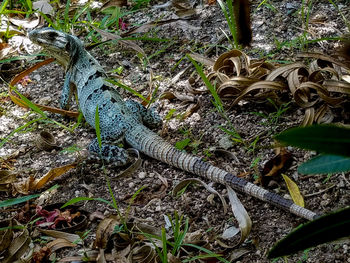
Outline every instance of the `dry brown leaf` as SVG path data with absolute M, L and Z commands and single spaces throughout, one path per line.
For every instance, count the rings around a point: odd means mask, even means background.
M 9 184 L 15 182 L 16 178 L 16 173 L 13 172 L 8 170 L 0 170 L 0 185 Z
M 251 230 L 252 224 L 252 222 L 246 210 L 240 201 L 235 192 L 231 187 L 227 185 L 226 187 L 227 189 L 231 207 L 233 214 L 238 222 L 241 233 L 241 237 L 239 243 L 240 244 L 245 241 L 249 234 Z
M 200 63 L 206 66 L 212 67 L 214 65 L 215 61 L 201 54 L 196 53 L 193 53 L 189 54 L 191 58 L 195 60 L 195 61 Z
M 263 176 L 262 181 L 263 185 L 267 185 L 268 184 L 264 182 L 264 177 L 271 177 L 278 176 L 283 172 L 290 168 L 291 164 L 292 164 L 293 158 L 292 154 L 283 147 L 279 149 L 280 153 L 276 155 L 265 163 L 262 173 Z
M 26 76 L 35 70 L 41 67 L 54 61 L 54 60 L 55 59 L 51 58 L 41 62 L 40 62 L 33 66 L 27 69 L 16 76 L 11 80 L 10 85 L 13 86 Z M 49 111 L 53 113 L 56 113 L 61 114 L 65 116 L 76 117 L 76 119 L 79 115 L 79 112 L 74 112 L 52 107 L 42 105 L 33 103 L 43 111 Z M 23 107 L 28 108 L 28 105 L 13 92 L 12 93 L 11 87 L 9 87 L 9 91 L 10 97 L 13 102 L 19 106 Z
M 302 83 L 308 80 L 309 74 L 308 69 L 304 67 L 299 67 L 291 71 L 287 78 L 289 88 L 292 94 L 294 94 L 296 90 L 300 85 Z
M 207 77 L 216 88 L 219 96 L 223 99 L 232 101 L 230 107 L 239 103 L 242 99 L 254 101 L 264 101 L 268 98 L 273 100 L 277 103 L 284 103 L 284 96 L 282 100 L 280 94 L 275 91 L 280 91 L 284 95 L 289 90 L 295 102 L 301 107 L 306 109 L 304 119 L 301 125 L 311 125 L 314 121 L 329 122 L 332 118 L 332 113 L 328 110 L 326 116 L 323 108 L 317 109 L 318 114 L 315 119 L 315 109 L 310 107 L 323 107 L 323 105 L 329 105 L 335 107 L 343 107 L 343 103 L 347 100 L 345 96 L 350 94 L 350 85 L 346 82 L 340 80 L 344 78 L 341 67 L 345 67 L 344 64 L 331 57 L 313 53 L 304 54 L 304 57 L 312 57 L 316 59 L 310 63 L 309 67 L 302 63 L 298 62 L 278 67 L 262 60 L 250 60 L 248 56 L 239 50 L 232 50 L 221 55 L 216 61 L 213 67 L 213 71 L 209 73 Z M 341 96 L 334 96 L 333 92 L 341 93 Z
M 6 219 L 8 220 L 4 220 L 0 221 L 0 228 L 4 228 L 2 231 L 0 231 L 0 252 L 2 252 L 6 250 L 10 245 L 13 238 L 14 232 L 14 230 L 12 229 L 14 221 L 13 220 L 15 219 Z M 5 229 L 7 227 L 9 228 Z
M 342 82 L 344 81 L 330 80 L 325 80 L 325 83 L 324 81 L 323 85 L 329 92 L 336 92 L 350 95 L 350 83 Z
M 183 115 L 183 119 L 185 119 L 189 117 L 200 108 L 200 103 L 198 102 L 195 104 L 191 104 Z
M 297 58 L 313 58 L 320 59 L 325 61 L 329 61 L 330 62 L 346 69 L 350 69 L 347 64 L 340 61 L 330 56 L 323 53 L 311 52 L 305 52 L 297 54 Z
M 231 50 L 231 51 L 224 53 L 221 55 L 219 57 L 216 61 L 213 67 L 213 70 L 216 71 L 223 72 L 230 76 L 235 73 L 236 76 L 240 76 L 242 68 L 246 69 L 246 71 L 249 75 L 250 70 L 249 67 L 249 63 L 250 59 L 249 58 L 246 54 L 239 50 Z
M 303 127 L 307 126 L 312 125 L 313 121 L 314 123 L 315 109 L 312 107 L 310 108 L 305 109 L 305 112 L 303 120 L 300 126 Z
M 60 239 L 64 239 L 68 241 L 76 244 L 80 244 L 81 246 L 82 242 L 80 238 L 79 235 L 75 234 L 68 233 L 61 231 L 53 230 L 49 230 L 38 228 L 37 229 L 38 231 L 45 234 L 46 235 L 56 238 Z
M 17 182 L 13 183 L 12 186 L 12 194 L 15 195 L 18 193 L 26 195 L 30 193 L 28 192 L 33 189 L 34 182 L 35 180 L 33 176 L 29 176 L 29 177 L 24 179 L 24 180 Z
M 141 159 L 139 151 L 133 148 L 130 148 L 126 150 L 130 156 L 135 155 L 135 158 L 133 162 L 128 168 L 123 171 L 122 171 L 117 175 L 114 177 L 110 179 L 114 180 L 119 180 L 120 178 L 129 176 L 133 174 L 133 172 L 139 169 L 142 163 L 142 159 Z
M 14 262 L 21 257 L 31 248 L 29 247 L 31 240 L 28 229 L 24 228 L 22 232 L 18 235 L 12 239 L 9 246 L 6 251 L 4 258 L 1 262 L 4 263 L 9 263 Z
M 259 81 L 249 86 L 249 87 L 242 91 L 240 95 L 231 103 L 231 108 L 234 104 L 235 105 L 241 100 L 247 96 L 250 92 L 263 89 L 263 90 L 270 91 L 278 90 L 281 91 L 285 90 L 287 88 L 286 84 L 280 82 L 266 81 Z M 258 96 L 255 96 L 255 98 L 258 98 Z M 271 95 L 270 93 L 269 96 Z
M 97 228 L 96 234 L 96 238 L 93 245 L 93 248 L 98 248 L 105 249 L 107 245 L 107 243 L 110 237 L 114 232 L 115 227 L 121 223 L 121 222 L 118 216 L 112 215 L 111 215 L 100 222 Z
M 10 22 L 15 25 L 19 27 L 22 27 L 26 29 L 32 29 L 38 26 L 40 22 L 40 18 L 38 14 L 36 13 L 33 14 L 35 18 L 23 19 L 24 18 L 10 17 L 9 20 Z M 33 2 L 33 9 L 37 9 L 35 7 L 35 3 L 39 2 L 37 1 L 35 2 Z
M 273 70 L 266 78 L 267 81 L 273 81 L 279 77 L 281 76 L 281 77 L 285 78 L 291 71 L 296 69 L 297 68 L 302 68 L 302 67 L 306 68 L 306 67 L 303 63 L 297 62 L 295 63 L 290 64 L 280 67 L 279 67 Z
M 67 247 L 75 247 L 78 245 L 74 243 L 62 238 L 58 238 L 53 241 L 52 241 L 45 245 L 53 252 L 59 249 Z
M 75 162 L 75 163 L 70 164 L 59 167 L 57 167 L 52 169 L 45 175 L 41 178 L 40 179 L 36 179 L 32 186 L 31 190 L 35 190 L 39 189 L 44 186 L 47 182 L 51 181 L 57 177 L 58 177 L 64 174 L 70 170 L 70 169 L 74 168 L 79 164 Z
M 128 257 L 129 262 L 134 263 L 147 263 L 156 262 L 155 259 L 157 256 L 157 254 L 153 246 L 148 244 L 147 244 L 140 246 L 137 243 L 131 250 Z
M 317 111 L 314 118 L 314 122 L 318 123 L 319 124 L 328 124 L 332 122 L 334 118 L 334 116 L 331 111 L 328 105 L 324 104 L 317 110 Z

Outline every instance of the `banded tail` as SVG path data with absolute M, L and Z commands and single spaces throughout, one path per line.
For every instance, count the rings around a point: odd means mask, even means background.
M 292 200 L 288 200 L 275 193 L 270 192 L 256 185 L 203 161 L 199 158 L 179 150 L 156 134 L 144 126 L 141 125 L 136 127 L 132 130 L 127 132 L 125 137 L 128 144 L 134 148 L 153 158 L 191 173 L 207 178 L 212 181 L 222 183 L 229 186 L 238 191 L 255 197 L 261 200 L 274 205 L 290 212 L 296 215 L 307 219 L 312 220 L 320 216 L 313 212 L 297 205 Z

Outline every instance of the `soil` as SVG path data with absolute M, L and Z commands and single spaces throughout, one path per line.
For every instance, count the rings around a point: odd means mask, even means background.
M 274 148 L 270 147 L 273 142 L 273 135 L 287 128 L 301 124 L 304 112 L 293 102 L 275 125 L 260 115 L 268 115 L 276 111 L 269 103 L 260 104 L 251 102 L 235 106 L 226 111 L 231 122 L 243 139 L 248 140 L 262 134 L 254 151 L 238 143 L 228 145 L 229 156 L 220 155 L 215 150 L 227 146 L 229 136 L 219 127 L 228 124 L 216 111 L 210 93 L 191 94 L 187 89 L 192 68 L 173 83 L 172 78 L 191 63 L 186 58 L 178 64 L 178 60 L 191 51 L 201 53 L 212 45 L 216 46 L 207 56 L 214 59 L 231 47 L 226 39 L 218 45 L 218 40 L 224 29 L 227 33 L 227 23 L 218 5 L 196 4 L 198 16 L 194 19 L 159 26 L 150 30 L 149 36 L 172 40 L 168 42 L 142 41 L 138 43 L 150 57 L 150 63 L 144 66 L 134 52 L 114 43 L 94 48 L 91 52 L 107 71 L 123 66 L 123 72 L 119 76 L 114 73 L 122 82 L 147 97 L 149 89 L 148 85 L 151 68 L 154 76 L 153 87 L 158 87 L 157 94 L 171 92 L 189 96 L 194 102 L 183 101 L 176 99 L 158 101 L 158 112 L 163 118 L 174 108 L 174 117 L 164 123 L 162 134 L 164 139 L 174 144 L 189 137 L 192 143 L 185 149 L 228 171 L 245 175 L 246 179 L 253 182 L 256 172 L 251 167 L 255 159 L 259 158 L 257 167 L 260 172 L 266 163 L 275 156 Z M 143 155 L 141 167 L 126 177 L 116 178 L 125 168 L 99 162 L 81 162 L 78 166 L 48 184 L 45 189 L 57 184 L 60 188 L 49 193 L 41 202 L 45 204 L 67 201 L 75 197 L 97 197 L 111 200 L 105 176 L 111 178 L 110 184 L 122 213 L 126 211 L 128 200 L 141 186 L 147 186 L 143 191 L 145 200 L 138 200 L 131 210 L 131 217 L 146 220 L 151 225 L 161 228 L 165 223 L 164 215 L 173 215 L 175 210 L 190 219 L 189 233 L 199 230 L 207 231 L 202 238 L 210 240 L 213 251 L 223 251 L 213 237 L 221 235 L 230 225 L 238 226 L 231 212 L 224 214 L 220 198 L 209 199 L 211 194 L 201 185 L 190 185 L 180 197 L 173 197 L 172 189 L 180 181 L 194 176 Z M 45 121 L 37 122 L 14 134 L 0 150 L 1 169 L 9 168 L 18 174 L 18 180 L 32 176 L 39 178 L 53 168 L 72 163 L 82 156 L 86 156 L 86 147 L 95 136 L 95 131 L 83 121 L 72 133 L 57 125 Z M 268 1 L 274 8 L 263 5 L 258 8 L 259 1 L 252 1 L 252 15 L 253 43 L 243 50 L 252 58 L 266 58 L 272 61 L 294 61 L 301 48 L 296 39 L 303 34 L 300 15 L 301 1 Z M 225 255 L 231 255 L 240 248 L 246 248 L 249 252 L 240 257 L 237 262 L 271 262 L 266 257 L 268 250 L 295 227 L 306 221 L 254 198 L 238 193 L 239 197 L 252 219 L 253 225 L 250 235 L 244 243 L 224 251 Z M 288 147 L 294 158 L 293 165 L 284 173 L 296 182 L 305 198 L 305 207 L 316 212 L 325 213 L 349 206 L 350 194 L 349 173 L 336 174 L 329 177 L 325 175 L 309 176 L 298 174 L 297 167 L 316 153 Z M 30 75 L 31 83 L 19 87 L 19 91 L 35 102 L 59 108 L 60 94 L 64 79 L 64 70 L 57 64 L 51 64 L 37 70 Z M 310 38 L 315 39 L 350 34 L 337 10 L 327 1 L 313 1 L 308 30 Z M 288 262 L 350 262 L 349 245 L 345 242 L 334 244 L 325 244 L 288 257 Z M 8 99 L 1 98 L 0 133 L 3 138 L 19 127 L 39 117 L 38 115 L 16 105 Z M 129 25 L 176 18 L 174 8 L 145 8 L 122 18 Z M 77 147 L 76 151 L 64 151 L 54 150 L 47 152 L 38 149 L 34 142 L 38 135 L 43 130 L 50 132 L 63 149 Z M 339 45 L 337 41 L 319 41 L 308 45 L 307 50 L 332 54 Z M 89 201 L 82 204 L 83 208 L 89 212 L 99 212 L 106 216 L 115 212 L 103 202 Z M 69 127 L 75 124 L 77 120 L 48 112 L 48 117 Z M 281 179 L 276 188 L 265 186 L 275 192 L 288 198 L 288 191 Z M 337 1 L 345 17 L 350 20 L 349 1 Z M 199 103 L 200 108 L 187 118 L 180 118 L 193 103 Z M 88 228 L 92 230 L 86 242 L 92 244 L 98 222 L 94 221 Z M 60 257 L 78 254 L 78 250 L 66 249 L 59 253 Z M 0 219 L 10 218 L 17 212 L 6 210 L 0 214 Z M 226 188 L 219 184 L 212 184 L 218 192 L 226 195 Z M 0 201 L 12 198 L 11 194 L 0 191 Z M 120 90 L 123 97 L 139 100 L 127 91 Z M 196 80 L 195 88 L 206 90 L 202 81 Z M 161 186 L 166 187 L 164 194 L 153 196 Z M 346 123 L 340 116 L 336 116 L 335 121 Z M 1 83 L 1 90 L 7 90 L 7 86 Z M 83 39 L 84 32 L 81 37 L 87 44 L 91 39 Z M 210 68 L 204 68 L 207 74 Z M 281 259 L 274 262 L 285 262 Z M 282 42 L 288 43 L 281 47 Z M 77 109 L 73 103 L 72 109 Z

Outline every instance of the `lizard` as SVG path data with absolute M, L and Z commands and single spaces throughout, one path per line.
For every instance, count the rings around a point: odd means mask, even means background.
M 311 220 L 318 218 L 320 215 L 303 207 L 296 205 L 292 200 L 286 199 L 257 185 L 204 161 L 198 157 L 177 149 L 151 129 L 158 126 L 163 122 L 153 107 L 148 109 L 138 102 L 131 100 L 124 100 L 116 89 L 105 81 L 106 73 L 97 60 L 85 49 L 82 41 L 76 36 L 59 31 L 48 27 L 31 30 L 28 35 L 31 41 L 44 48 L 48 54 L 54 57 L 65 69 L 65 76 L 60 103 L 60 107 L 64 109 L 68 108 L 71 96 L 74 90 L 77 94 L 79 107 L 86 121 L 95 129 L 95 116 L 97 109 L 99 116 L 99 125 L 102 144 L 100 146 L 97 137 L 90 143 L 88 149 L 91 154 L 98 155 L 103 159 L 116 165 L 125 165 L 129 158 L 127 150 L 117 146 L 115 142 L 125 141 L 130 146 L 148 156 L 185 171 L 231 187 L 235 190 L 244 193 L 281 208 L 301 217 Z

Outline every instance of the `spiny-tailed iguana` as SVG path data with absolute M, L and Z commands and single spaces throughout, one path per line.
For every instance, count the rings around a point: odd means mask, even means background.
M 132 147 L 151 157 L 186 171 L 230 186 L 234 189 L 275 205 L 301 217 L 311 220 L 318 217 L 316 213 L 294 204 L 293 201 L 285 199 L 275 193 L 270 192 L 256 185 L 203 161 L 199 158 L 178 150 L 147 127 L 153 127 L 161 124 L 161 119 L 153 109 L 147 110 L 143 105 L 131 100 L 124 101 L 120 95 L 115 89 L 104 82 L 106 75 L 99 63 L 84 49 L 84 45 L 77 37 L 49 28 L 41 28 L 30 32 L 29 37 L 33 42 L 43 47 L 47 52 L 58 60 L 67 69 L 60 104 L 61 108 L 67 108 L 73 89 L 76 88 L 80 108 L 87 122 L 95 128 L 95 114 L 98 106 L 99 121 L 102 143 L 101 149 L 97 139 L 93 140 L 89 146 L 89 151 L 99 155 L 104 159 L 117 165 L 122 165 L 128 163 L 128 151 L 112 144 L 123 139 Z

